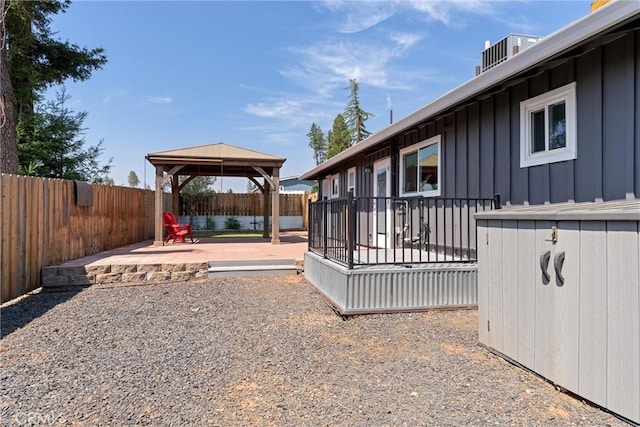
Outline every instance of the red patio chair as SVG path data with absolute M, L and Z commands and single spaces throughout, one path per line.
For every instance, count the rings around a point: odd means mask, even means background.
M 163 225 L 167 231 L 168 235 L 164 243 L 166 244 L 173 239 L 173 243 L 185 243 L 185 236 L 189 236 L 191 240 L 191 243 L 194 243 L 192 232 L 190 224 L 182 224 L 178 223 L 176 218 L 174 214 L 170 212 L 163 212 Z

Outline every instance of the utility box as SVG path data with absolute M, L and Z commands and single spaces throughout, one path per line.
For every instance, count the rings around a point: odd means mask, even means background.
M 478 229 L 478 281 L 479 339 L 481 343 L 560 386 L 636 423 L 640 423 L 640 200 L 617 202 L 526 206 L 476 214 Z

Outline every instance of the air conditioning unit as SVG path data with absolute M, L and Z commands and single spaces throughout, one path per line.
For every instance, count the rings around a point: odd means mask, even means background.
M 526 49 L 542 39 L 541 37 L 515 34 L 511 34 L 492 45 L 487 40 L 485 43 L 485 49 L 481 55 L 481 66 L 477 68 L 476 73 L 479 74 L 488 70 L 494 67 L 512 57 L 518 53 Z

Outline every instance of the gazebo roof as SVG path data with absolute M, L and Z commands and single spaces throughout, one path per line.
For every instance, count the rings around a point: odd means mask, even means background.
M 147 154 L 146 159 L 156 166 L 161 166 L 166 173 L 175 166 L 182 165 L 178 175 L 205 175 L 235 177 L 257 177 L 261 175 L 253 167 L 260 167 L 270 174 L 274 168 L 280 168 L 287 159 L 284 158 L 219 142 L 211 144 L 157 152 Z

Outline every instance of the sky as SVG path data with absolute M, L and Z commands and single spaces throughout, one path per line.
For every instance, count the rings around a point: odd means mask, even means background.
M 67 106 L 75 112 L 87 111 L 85 145 L 103 144 L 102 163 L 112 158 L 111 176 L 117 185 L 127 185 L 129 172 L 134 170 L 142 185 L 153 185 L 153 166 L 144 159 L 147 153 L 222 142 L 286 158 L 280 177 L 298 176 L 315 166 L 307 134 L 314 122 L 326 133 L 347 104 L 349 78 L 358 80 L 361 108 L 375 115 L 365 123 L 367 130 L 374 133 L 389 125 L 391 113 L 395 122 L 474 77 L 486 39 L 493 43 L 511 33 L 546 36 L 590 13 L 590 0 L 547 0 L 513 1 L 481 0 L 298 1 L 74 1 L 65 13 L 54 17 L 51 26 L 58 38 L 89 48 L 104 47 L 109 62 L 84 82 L 66 82 Z M 246 179 L 217 179 L 215 191 L 246 192 Z M 59 87 L 50 89 L 45 96 L 51 99 Z

